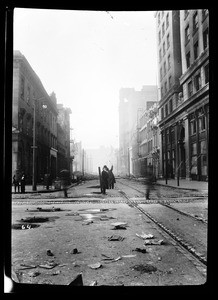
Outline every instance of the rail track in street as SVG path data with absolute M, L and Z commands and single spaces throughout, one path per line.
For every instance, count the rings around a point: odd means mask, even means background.
M 176 199 L 185 200 L 191 199 L 196 200 L 201 199 L 206 197 L 204 196 L 193 196 L 189 195 L 191 196 L 181 197 L 169 197 L 152 200 L 147 200 L 146 203 L 156 203 L 164 206 L 177 212 L 182 215 L 184 215 L 193 219 L 200 222 L 207 224 L 207 220 L 198 216 L 182 211 L 177 208 L 173 207 L 170 204 L 171 199 L 173 203 Z M 132 189 L 136 191 L 142 195 L 142 197 L 145 197 L 145 192 L 143 192 L 140 190 L 136 188 L 131 186 L 131 190 Z M 121 184 L 130 187 L 130 186 L 120 181 L 118 182 Z
M 119 194 L 124 198 L 127 200 L 127 204 L 139 210 L 140 212 L 146 216 L 160 228 L 160 232 L 169 240 L 170 240 L 172 244 L 176 246 L 187 258 L 193 262 L 195 266 L 200 272 L 206 276 L 206 273 L 207 259 L 204 254 L 201 253 L 196 250 L 193 245 L 186 241 L 185 239 L 174 232 L 169 228 L 167 228 L 164 224 L 160 222 L 143 208 L 135 201 L 131 200 L 129 196 L 122 190 L 118 190 Z M 176 213 L 183 214 L 188 217 L 193 217 L 190 215 L 180 211 L 180 210 L 175 209 Z M 165 205 L 165 207 L 169 209 L 174 209 L 168 205 L 162 204 L 158 200 L 157 205 Z M 140 193 L 143 193 L 142 192 L 132 187 L 128 187 L 135 190 L 136 190 Z M 197 218 L 193 218 L 198 221 L 201 222 L 203 221 L 197 219 Z

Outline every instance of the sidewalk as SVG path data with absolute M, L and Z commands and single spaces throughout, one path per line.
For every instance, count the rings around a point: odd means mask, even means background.
M 166 185 L 166 180 L 164 179 L 160 179 L 162 180 L 157 180 L 157 182 L 156 183 L 160 185 L 167 186 L 175 188 L 186 189 L 200 191 L 208 192 L 208 182 L 200 181 L 191 181 L 184 179 L 180 179 L 179 182 L 179 187 L 177 184 L 177 179 L 168 179 Z

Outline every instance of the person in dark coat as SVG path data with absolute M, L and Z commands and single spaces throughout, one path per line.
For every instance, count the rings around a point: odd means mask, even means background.
M 115 177 L 113 173 L 113 166 L 111 166 L 111 168 L 108 172 L 108 183 L 109 189 L 114 189 L 114 183 L 116 183 Z
M 106 189 L 108 189 L 108 179 L 109 177 L 108 172 L 109 170 L 107 166 L 105 165 L 103 168 L 102 175 L 101 173 L 102 177 L 101 175 L 102 179 L 102 193 L 105 194 L 106 194 Z
M 14 190 L 15 194 L 18 187 L 18 194 L 20 191 L 20 185 L 19 181 L 18 174 L 15 174 L 13 177 Z
M 156 178 L 153 173 L 153 167 L 150 163 L 147 168 L 147 173 L 145 181 L 146 189 L 146 194 L 145 192 L 146 200 L 150 200 L 150 191 L 152 190 L 156 190 L 157 197 L 160 198 L 160 194 L 159 189 L 155 187 Z
M 25 193 L 25 182 L 26 184 L 25 174 L 23 173 L 21 177 L 21 193 Z

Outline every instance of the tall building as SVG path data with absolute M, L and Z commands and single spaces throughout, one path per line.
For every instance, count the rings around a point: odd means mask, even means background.
M 181 51 L 182 57 L 182 75 L 180 78 L 180 82 L 182 89 L 180 108 L 180 121 L 184 126 L 185 130 L 184 145 L 185 152 L 184 164 L 186 164 L 186 170 L 185 167 L 183 176 L 193 180 L 208 180 L 208 153 L 209 119 L 209 13 L 207 9 L 202 9 L 200 10 L 184 10 L 180 12 Z M 181 155 L 183 150 L 181 149 Z
M 61 170 L 66 169 L 70 171 L 71 171 L 71 164 L 72 166 L 70 151 L 70 118 L 71 110 L 70 108 L 66 108 L 61 104 L 58 103 L 57 106 L 58 111 L 57 126 L 57 141 L 58 139 L 57 148 L 58 152 L 57 153 L 57 173 L 59 174 Z M 55 97 L 55 94 L 53 94 L 53 97 Z
M 171 178 L 179 177 L 188 179 L 199 180 L 206 180 L 207 176 L 208 156 L 207 157 L 208 141 L 209 88 L 209 57 L 208 10 L 202 10 L 168 11 L 159 11 L 155 13 L 158 39 L 159 67 L 159 84 L 161 91 L 161 97 L 159 105 L 160 115 L 160 119 L 159 124 L 161 133 L 162 171 L 164 177 Z
M 54 177 L 56 176 L 57 152 L 57 117 L 58 113 L 55 100 L 48 95 L 40 80 L 24 56 L 20 51 L 14 51 L 13 70 L 13 101 L 12 124 L 12 177 L 17 171 L 18 173 L 25 172 L 27 184 L 32 182 L 33 168 L 33 133 L 35 133 L 35 150 L 36 154 L 35 159 L 36 166 L 35 175 L 38 182 L 44 177 L 44 174 L 49 173 Z
M 136 167 L 132 165 L 136 163 L 136 159 L 138 156 L 138 145 L 136 136 L 137 134 L 137 125 L 139 117 L 142 111 L 144 111 L 146 107 L 148 108 L 154 104 L 157 100 L 158 91 L 156 86 L 150 85 L 152 86 L 145 86 L 139 91 L 137 91 L 133 88 L 124 88 L 120 89 L 120 93 L 119 98 L 120 98 L 119 105 L 119 163 L 118 170 L 121 175 L 129 175 L 133 173 Z

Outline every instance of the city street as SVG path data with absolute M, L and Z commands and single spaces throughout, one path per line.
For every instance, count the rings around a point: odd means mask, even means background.
M 12 194 L 12 266 L 14 281 L 25 283 L 60 285 L 69 285 L 78 274 L 82 274 L 83 285 L 87 286 L 94 285 L 100 286 L 104 285 L 145 286 L 188 285 L 200 285 L 206 283 L 207 231 L 207 197 L 206 192 L 155 185 L 161 196 L 159 199 L 155 190 L 151 192 L 151 200 L 146 200 L 144 195 L 145 189 L 143 182 L 118 178 L 114 189 L 108 189 L 106 195 L 100 194 L 99 180 L 86 181 L 68 189 L 68 198 L 64 198 L 63 192 Z

